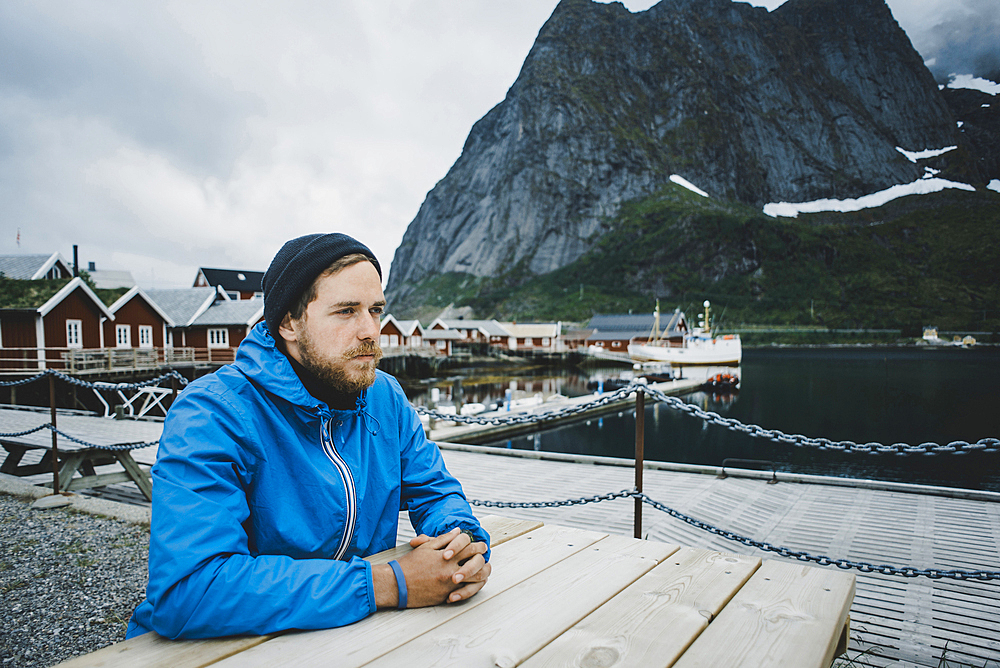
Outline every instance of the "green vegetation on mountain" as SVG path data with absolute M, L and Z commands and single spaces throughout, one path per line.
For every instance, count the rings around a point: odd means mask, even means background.
M 809 214 L 796 219 L 770 218 L 747 206 L 703 198 L 677 186 L 668 186 L 652 196 L 626 203 L 591 250 L 567 266 L 537 277 L 516 268 L 497 278 L 478 278 L 455 272 L 428 277 L 414 289 L 425 307 L 422 318 L 450 304 L 472 306 L 477 316 L 502 319 L 586 321 L 592 314 L 650 310 L 658 297 L 664 311 L 679 306 L 689 312 L 697 311 L 702 300 L 711 300 L 728 328 L 746 324 L 797 325 L 830 328 L 898 328 L 915 333 L 925 324 L 948 330 L 997 331 L 1000 324 L 1000 195 L 985 190 L 974 193 L 955 191 L 899 199 L 879 208 L 852 213 Z

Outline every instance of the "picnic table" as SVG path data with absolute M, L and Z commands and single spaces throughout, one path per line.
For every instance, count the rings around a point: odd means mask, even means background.
M 255 666 L 450 666 L 674 666 L 678 668 L 727 666 L 827 668 L 846 647 L 855 577 L 846 572 L 610 535 L 599 532 L 491 516 L 481 519 L 492 537 L 493 574 L 485 588 L 464 603 L 416 609 L 380 611 L 351 626 L 325 630 L 203 640 L 167 640 L 151 632 L 60 664 L 61 668 L 136 666 L 245 668 Z M 386 563 L 411 549 L 405 544 L 367 558 L 371 563 Z
M 155 448 L 134 451 L 129 449 L 106 449 L 109 445 L 133 442 L 149 442 L 158 440 L 163 427 L 161 422 L 124 421 L 60 413 L 58 420 L 59 429 L 92 445 L 83 445 L 58 436 L 59 491 L 74 491 L 123 482 L 134 482 L 147 500 L 151 500 L 152 488 L 147 468 L 155 462 Z M 21 477 L 53 473 L 52 433 L 48 428 L 32 433 L 15 437 L 0 437 L 0 444 L 6 452 L 0 472 Z M 48 422 L 48 413 L 20 410 L 0 409 L 0 433 L 14 433 L 30 429 Z M 26 454 L 33 450 L 44 450 L 40 461 L 30 464 L 22 463 Z M 98 473 L 94 467 L 118 464 L 120 471 Z M 142 452 L 138 459 L 133 457 L 133 452 Z

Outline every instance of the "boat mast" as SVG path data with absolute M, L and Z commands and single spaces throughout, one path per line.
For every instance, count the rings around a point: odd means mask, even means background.
M 659 320 L 660 312 L 659 301 L 657 297 L 656 302 L 656 306 L 654 312 L 654 325 L 652 335 L 652 343 L 657 343 L 659 339 Z
M 703 331 L 711 337 L 710 314 L 710 304 L 709 300 L 705 300 L 703 304 L 705 310 L 704 313 Z

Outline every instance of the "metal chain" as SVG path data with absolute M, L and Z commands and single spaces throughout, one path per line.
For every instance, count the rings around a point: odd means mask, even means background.
M 446 414 L 421 406 L 414 407 L 418 413 L 436 419 L 466 424 L 477 424 L 498 426 L 535 423 L 578 414 L 619 401 L 626 399 L 637 390 L 635 386 L 628 386 L 611 393 L 605 394 L 591 401 L 560 409 L 547 411 L 542 413 L 523 413 L 508 415 L 492 415 L 486 418 L 482 417 Z
M 834 559 L 824 555 L 816 555 L 756 540 L 693 518 L 649 497 L 645 494 L 633 489 L 618 492 L 558 501 L 532 502 L 506 502 L 470 500 L 471 505 L 495 508 L 545 508 L 582 505 L 620 498 L 636 498 L 658 510 L 700 529 L 733 541 L 787 558 L 811 562 L 824 566 L 833 565 L 843 569 L 855 569 L 865 573 L 875 573 L 905 577 L 926 577 L 930 579 L 978 580 L 983 581 L 1000 580 L 1000 571 L 948 569 L 920 569 L 913 567 L 898 567 L 884 564 L 880 565 L 844 559 Z
M 159 440 L 148 442 L 130 442 L 111 444 L 97 444 L 82 440 L 66 433 L 58 429 L 51 423 L 46 423 L 34 428 L 22 432 L 12 433 L 0 433 L 0 438 L 15 438 L 31 434 L 46 429 L 52 431 L 68 440 L 89 448 L 113 451 L 123 451 L 150 447 L 159 443 Z
M 676 397 L 672 397 L 654 388 L 645 388 L 651 397 L 673 408 L 702 419 L 710 423 L 757 438 L 764 438 L 777 443 L 789 444 L 799 447 L 813 447 L 819 450 L 830 450 L 854 453 L 907 455 L 916 454 L 932 455 L 943 454 L 966 454 L 973 451 L 980 451 L 994 453 L 1000 451 L 1000 439 L 992 438 L 984 438 L 974 443 L 963 441 L 954 441 L 944 445 L 928 442 L 917 445 L 898 443 L 886 445 L 875 442 L 860 444 L 850 441 L 834 441 L 824 438 L 813 438 L 798 434 L 791 435 L 776 429 L 770 430 L 754 425 L 746 425 L 734 418 L 725 418 L 714 412 L 705 411 L 695 405 L 684 402 Z
M 29 435 L 47 428 L 51 428 L 51 423 L 47 423 L 25 431 L 14 433 L 0 433 L 0 438 L 15 438 L 23 436 Z
M 626 399 L 639 390 L 643 390 L 653 399 L 665 404 L 669 407 L 701 419 L 709 423 L 756 438 L 763 438 L 777 443 L 834 451 L 879 455 L 892 454 L 903 456 L 918 454 L 928 455 L 949 454 L 963 455 L 975 451 L 990 453 L 1000 452 L 1000 438 L 983 438 L 974 443 L 963 441 L 953 441 L 943 446 L 929 441 L 918 445 L 899 443 L 886 445 L 875 442 L 860 444 L 850 441 L 834 441 L 824 438 L 814 438 L 796 434 L 791 435 L 777 429 L 771 430 L 755 425 L 747 425 L 734 418 L 726 418 L 714 412 L 704 410 L 679 398 L 667 395 L 663 391 L 644 385 L 633 383 L 612 393 L 606 394 L 595 400 L 562 409 L 533 414 L 524 413 L 508 416 L 492 415 L 488 417 L 453 415 L 432 410 L 425 407 L 415 407 L 418 413 L 439 420 L 467 424 L 496 425 L 509 425 L 533 423 L 575 415 L 595 408 Z
M 108 391 L 127 390 L 134 390 L 149 386 L 157 385 L 169 378 L 176 378 L 181 386 L 186 386 L 189 382 L 185 377 L 175 370 L 168 372 L 150 380 L 134 383 L 118 383 L 90 382 L 65 374 L 53 369 L 47 369 L 31 377 L 14 381 L 0 381 L 0 387 L 14 387 L 29 384 L 46 377 L 53 376 L 69 384 L 89 389 L 95 389 Z

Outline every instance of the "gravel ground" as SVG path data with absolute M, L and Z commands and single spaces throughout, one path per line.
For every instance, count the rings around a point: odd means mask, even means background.
M 30 508 L 30 501 L 0 493 L 0 659 L 2 668 L 26 666 L 49 666 L 124 639 L 126 624 L 134 608 L 144 597 L 147 575 L 148 527 L 64 508 L 37 510 Z

